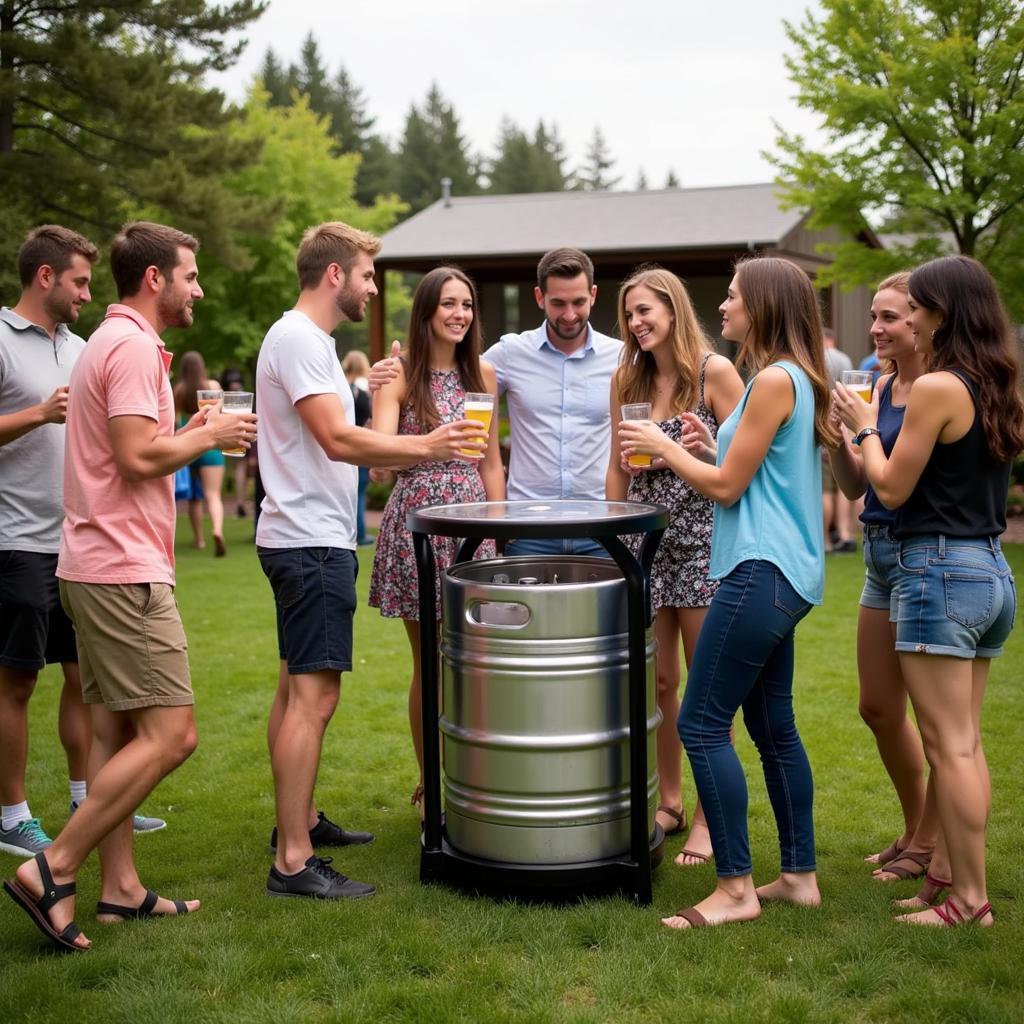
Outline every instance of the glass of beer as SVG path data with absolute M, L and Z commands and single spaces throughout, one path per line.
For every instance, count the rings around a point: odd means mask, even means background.
M 234 415 L 252 412 L 254 395 L 250 392 L 238 391 L 231 391 L 222 394 L 221 401 L 222 405 L 221 412 Z M 229 456 L 238 457 L 244 456 L 246 450 L 242 447 L 233 449 L 221 449 L 222 453 Z
M 625 404 L 621 408 L 621 416 L 623 421 L 651 421 L 652 411 L 651 402 Z M 652 456 L 644 454 L 631 454 L 628 458 L 628 465 L 635 467 L 647 467 L 652 465 Z
M 494 397 L 489 393 L 476 393 L 466 392 L 464 403 L 464 419 L 480 422 L 485 430 L 489 433 L 494 404 Z M 464 455 L 482 458 L 483 454 L 478 448 L 464 449 L 460 451 Z
M 199 409 L 206 407 L 215 406 L 219 404 L 223 397 L 223 391 L 219 389 L 201 389 L 196 391 L 197 397 L 197 404 Z
M 843 370 L 841 374 L 841 381 L 847 389 L 859 395 L 865 402 L 870 403 L 872 398 L 873 382 L 873 375 L 871 371 L 853 370 Z

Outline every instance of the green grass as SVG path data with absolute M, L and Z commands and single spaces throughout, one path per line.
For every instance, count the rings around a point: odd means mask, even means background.
M 151 795 L 144 810 L 168 818 L 166 831 L 139 839 L 136 848 L 142 879 L 165 894 L 202 898 L 202 912 L 185 920 L 138 922 L 103 929 L 91 919 L 99 881 L 94 857 L 80 875 L 78 919 L 95 943 L 88 956 L 52 955 L 26 917 L 7 898 L 0 901 L 0 1021 L 206 1022 L 507 1021 L 835 1022 L 1019 1022 L 1024 1014 L 1024 983 L 1019 966 L 1024 925 L 1016 900 L 1022 886 L 1021 678 L 1024 673 L 1024 637 L 1019 630 L 993 672 L 986 705 L 985 736 L 995 795 L 989 842 L 990 893 L 998 916 L 996 929 L 948 931 L 894 927 L 888 900 L 914 892 L 916 884 L 873 884 L 861 856 L 888 843 L 900 828 L 895 798 L 857 711 L 854 628 L 862 565 L 858 555 L 829 558 L 827 601 L 799 627 L 797 715 L 815 772 L 819 865 L 824 904 L 817 912 L 769 905 L 757 923 L 696 933 L 671 933 L 660 927 L 658 916 L 702 898 L 713 884 L 713 868 L 680 870 L 671 863 L 679 838 L 655 874 L 654 907 L 640 910 L 623 899 L 595 900 L 560 909 L 497 903 L 418 883 L 418 820 L 407 800 L 417 778 L 406 725 L 407 650 L 403 628 L 363 606 L 356 621 L 356 671 L 344 679 L 341 703 L 327 738 L 317 794 L 328 812 L 347 825 L 375 830 L 378 841 L 338 858 L 345 872 L 380 886 L 373 900 L 340 905 L 271 900 L 263 895 L 273 803 L 263 730 L 278 671 L 272 602 L 249 540 L 251 523 L 230 521 L 227 559 L 179 547 L 178 596 L 190 643 L 200 740 L 198 752 Z M 45 672 L 32 704 L 31 803 L 52 832 L 62 824 L 67 806 L 65 770 L 55 726 L 59 674 Z M 742 734 L 738 742 L 751 784 L 751 833 L 756 879 L 768 880 L 778 868 L 772 817 L 751 744 Z M 372 549 L 361 549 L 360 589 L 365 599 Z M 1024 566 L 1024 548 L 1009 548 L 1019 577 Z M 0 872 L 9 875 L 18 862 L 0 853 Z

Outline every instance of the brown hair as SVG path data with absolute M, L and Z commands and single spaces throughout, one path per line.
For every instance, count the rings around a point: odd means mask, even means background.
M 785 358 L 797 364 L 808 377 L 814 394 L 816 439 L 819 444 L 833 448 L 838 445 L 839 435 L 829 422 L 830 391 L 824 361 L 823 330 L 821 312 L 814 289 L 807 274 L 792 261 L 776 257 L 750 257 L 740 261 L 734 266 L 742 302 L 751 326 L 740 345 L 736 363 L 741 367 L 747 366 L 756 373 L 771 363 Z
M 978 413 L 993 457 L 1000 462 L 1010 460 L 1024 448 L 1024 410 L 1019 391 L 1016 345 L 1009 321 L 993 278 L 982 264 L 970 257 L 958 255 L 934 259 L 915 269 L 909 279 L 910 300 L 916 305 L 941 314 L 942 323 L 934 332 L 928 370 L 959 369 L 972 379 L 976 389 Z
M 145 221 L 127 223 L 111 243 L 110 258 L 111 271 L 119 298 L 129 298 L 139 293 L 146 270 L 151 266 L 155 266 L 165 278 L 169 278 L 179 262 L 179 248 L 185 248 L 195 253 L 200 247 L 196 238 L 169 226 Z
M 699 380 L 702 363 L 711 346 L 700 325 L 683 282 L 674 274 L 659 266 L 649 266 L 638 269 L 621 285 L 618 296 L 618 316 L 619 332 L 624 344 L 617 380 L 619 402 L 624 403 L 648 401 L 654 393 L 656 366 L 653 354 L 643 351 L 628 327 L 625 307 L 628 293 L 637 286 L 648 287 L 668 309 L 672 316 L 670 343 L 676 374 L 671 401 L 673 412 L 690 411 L 700 403 Z
M 41 266 L 49 266 L 57 276 L 69 268 L 75 255 L 81 255 L 93 265 L 99 260 L 99 251 L 95 244 L 77 232 L 59 225 L 49 224 L 36 227 L 27 234 L 18 252 L 17 263 L 21 287 L 30 286 Z
M 582 274 L 586 275 L 588 289 L 594 286 L 594 267 L 590 258 L 578 248 L 562 247 L 550 251 L 544 254 L 538 264 L 537 273 L 538 286 L 543 294 L 546 290 L 548 276 L 572 279 Z
M 888 276 L 878 283 L 875 289 L 875 293 L 889 289 L 898 291 L 907 296 L 909 288 L 910 271 L 899 271 Z M 893 360 L 887 359 L 883 361 L 879 359 L 879 367 L 882 374 L 898 373 L 898 367 Z
M 341 364 L 343 372 L 346 376 L 360 376 L 367 377 L 371 369 L 369 360 L 365 353 L 357 349 L 348 352 L 342 360 Z
M 361 253 L 374 257 L 380 251 L 381 241 L 376 236 L 341 222 L 328 222 L 306 229 L 297 251 L 296 262 L 300 290 L 318 287 L 328 267 L 333 263 L 339 265 L 345 274 L 349 273 Z
M 179 378 L 175 384 L 173 390 L 175 405 L 177 409 L 191 416 L 198 412 L 197 390 L 208 388 L 209 377 L 203 356 L 197 351 L 192 350 L 183 353 L 179 369 Z
M 456 363 L 462 385 L 465 391 L 482 392 L 486 390 L 480 363 L 481 339 L 482 333 L 476 289 L 472 280 L 458 267 L 449 265 L 434 268 L 421 279 L 414 294 L 403 362 L 407 377 L 407 390 L 404 404 L 411 409 L 422 430 L 434 430 L 440 423 L 431 388 L 431 331 L 430 322 L 439 305 L 444 284 L 453 278 L 468 286 L 473 304 L 473 319 L 463 340 L 455 346 Z

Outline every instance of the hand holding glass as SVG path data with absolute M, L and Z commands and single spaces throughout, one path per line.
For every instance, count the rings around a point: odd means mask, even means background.
M 652 409 L 651 402 L 626 404 L 621 407 L 621 416 L 623 421 L 651 421 Z M 650 455 L 636 453 L 628 456 L 628 464 L 633 467 L 649 467 L 653 463 Z
M 476 393 L 466 392 L 464 406 L 464 419 L 480 422 L 486 432 L 489 433 L 493 413 L 494 397 L 489 393 Z M 462 448 L 461 453 L 468 456 L 482 458 L 484 453 L 479 448 Z
M 198 408 L 210 407 L 218 405 L 223 397 L 223 391 L 219 389 L 201 389 L 196 391 Z
M 234 415 L 252 412 L 253 404 L 253 393 L 239 391 L 222 393 L 221 401 L 222 405 L 221 412 Z M 244 457 L 246 449 L 242 448 L 235 449 L 221 449 L 224 455 L 236 457 Z
M 873 375 L 871 371 L 851 370 L 843 370 L 841 374 L 841 381 L 847 389 L 859 395 L 865 402 L 870 403 L 872 399 L 873 383 Z

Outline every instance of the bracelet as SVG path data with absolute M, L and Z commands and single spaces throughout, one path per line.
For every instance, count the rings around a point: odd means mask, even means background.
M 881 436 L 881 432 L 878 428 L 869 426 L 864 428 L 852 438 L 852 444 L 859 446 L 866 437 L 873 435 Z

